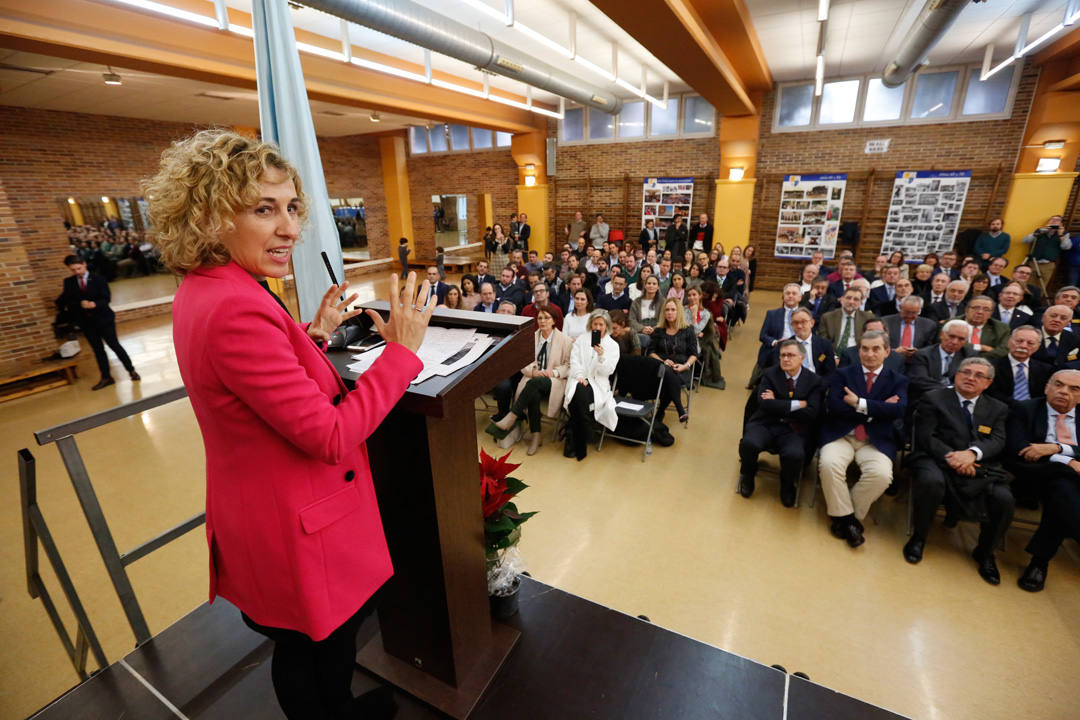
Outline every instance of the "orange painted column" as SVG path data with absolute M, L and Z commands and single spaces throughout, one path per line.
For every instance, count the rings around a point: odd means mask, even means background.
M 549 229 L 549 188 L 546 171 L 546 143 L 547 133 L 545 124 L 543 129 L 513 135 L 511 142 L 511 153 L 518 167 L 519 181 L 517 188 L 517 211 L 526 213 L 531 230 L 529 245 L 530 250 L 536 250 L 541 256 L 550 249 L 551 241 Z
M 417 261 L 417 244 L 413 229 L 409 183 L 407 169 L 407 157 L 405 145 L 405 135 L 401 135 L 379 137 L 379 143 L 389 234 L 390 255 L 396 262 L 399 239 L 403 237 L 408 239 L 411 252 L 409 261 Z

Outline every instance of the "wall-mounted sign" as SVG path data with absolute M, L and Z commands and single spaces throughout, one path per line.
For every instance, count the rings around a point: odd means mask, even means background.
M 883 154 L 887 152 L 891 142 L 891 138 L 886 138 L 884 139 L 877 139 L 867 140 L 864 150 L 864 154 Z
M 814 251 L 821 250 L 827 259 L 834 256 L 839 225 L 846 185 L 846 174 L 818 174 L 814 175 L 786 175 L 783 182 L 778 227 L 774 249 L 774 257 L 809 258 Z
M 647 220 L 653 220 L 657 229 L 664 230 L 677 213 L 684 218 L 684 227 L 688 227 L 693 195 L 694 177 L 674 178 L 644 178 L 643 189 L 642 228 Z

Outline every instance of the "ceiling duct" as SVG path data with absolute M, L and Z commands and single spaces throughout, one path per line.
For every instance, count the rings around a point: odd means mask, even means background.
M 887 65 L 882 78 L 882 84 L 893 89 L 903 84 L 922 64 L 931 50 L 954 22 L 962 11 L 972 0 L 928 0 L 905 37 L 894 59 Z M 979 2 L 986 0 L 973 0 Z
M 304 5 L 464 62 L 499 75 L 510 78 L 604 112 L 617 114 L 623 102 L 608 90 L 582 83 L 578 78 L 519 51 L 483 33 L 408 0 L 302 0 Z

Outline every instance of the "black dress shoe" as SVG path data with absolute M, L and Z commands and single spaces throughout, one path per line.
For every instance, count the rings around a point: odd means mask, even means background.
M 1038 592 L 1044 589 L 1047 571 L 1047 566 L 1033 560 L 1027 567 L 1022 575 L 1018 580 L 1018 586 L 1023 589 L 1029 592 Z
M 106 378 L 103 378 L 96 384 L 91 388 L 92 391 L 96 391 L 104 388 L 111 385 L 115 384 L 115 380 L 110 377 Z
M 793 484 L 782 484 L 780 490 L 780 498 L 783 506 L 789 508 L 794 507 L 797 493 L 797 487 Z
M 852 522 L 848 527 L 844 538 L 851 548 L 856 548 L 862 545 L 865 541 L 862 530 L 859 526 Z
M 1000 576 L 993 553 L 991 552 L 983 554 L 977 547 L 972 554 L 978 565 L 978 573 L 985 581 L 992 585 L 1000 585 Z
M 755 480 L 753 476 L 741 475 L 739 479 L 738 490 L 740 495 L 746 498 L 750 498 L 754 492 L 755 486 Z
M 336 717 L 362 718 L 366 720 L 390 720 L 396 714 L 397 704 L 393 697 L 393 688 L 389 686 L 382 686 L 354 698 Z
M 925 542 L 916 536 L 912 536 L 905 545 L 903 549 L 903 554 L 906 561 L 912 564 L 916 564 L 920 562 L 923 556 Z
M 955 528 L 958 524 L 958 519 L 957 515 L 951 512 L 946 511 L 946 515 L 943 521 L 943 527 L 950 529 Z
M 830 533 L 835 537 L 839 539 L 846 539 L 846 532 L 848 525 L 847 521 L 842 518 L 833 518 L 830 527 Z
M 129 373 L 130 381 L 137 382 L 141 380 L 141 376 L 134 370 Z

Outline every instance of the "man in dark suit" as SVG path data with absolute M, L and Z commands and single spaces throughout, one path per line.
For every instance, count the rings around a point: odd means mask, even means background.
M 1041 320 L 1042 330 L 1042 337 L 1039 349 L 1031 356 L 1035 359 L 1047 363 L 1057 368 L 1063 367 L 1070 363 L 1076 363 L 1080 354 L 1080 340 L 1075 333 L 1064 331 L 1071 324 L 1072 312 L 1066 305 L 1054 305 L 1049 307 L 1043 312 Z
M 996 298 L 997 302 L 992 318 L 1003 323 L 1008 326 L 1010 330 L 1026 325 L 1034 325 L 1036 321 L 1033 314 L 1024 309 L 1020 304 L 1023 300 L 1024 294 L 1022 286 L 1018 283 L 1010 281 L 999 287 Z
M 828 286 L 828 291 L 830 295 L 838 299 L 842 296 L 856 278 L 857 270 L 854 262 L 848 261 L 841 264 L 839 269 L 840 277 L 834 282 L 830 282 Z
M 481 312 L 495 313 L 498 307 L 498 303 L 494 287 L 492 283 L 485 282 L 480 287 L 480 302 L 474 307 L 474 311 Z
M 446 295 L 450 287 L 447 283 L 441 281 L 437 266 L 429 266 L 426 271 L 426 277 L 429 283 L 429 293 L 434 292 L 437 304 L 442 304 L 445 300 Z
M 917 295 L 909 295 L 901 301 L 899 313 L 889 315 L 883 318 L 883 324 L 889 335 L 891 347 L 910 359 L 916 351 L 933 343 L 938 333 L 938 325 L 933 321 L 920 316 L 924 303 L 923 298 Z
M 825 278 L 819 276 L 813 280 L 811 289 L 804 294 L 800 305 L 810 310 L 816 320 L 826 313 L 839 307 L 839 300 L 829 292 L 830 286 Z
M 639 243 L 642 248 L 646 250 L 651 247 L 656 247 L 659 239 L 659 234 L 653 219 L 647 219 L 643 228 L 639 236 Z
M 861 365 L 839 369 L 829 376 L 825 421 L 821 434 L 819 474 L 830 517 L 832 534 L 855 548 L 864 543 L 862 520 L 872 504 L 891 485 L 896 445 L 894 422 L 903 417 L 907 403 L 907 378 L 882 366 L 889 352 L 888 334 L 881 331 L 864 332 L 859 344 Z M 846 471 L 853 460 L 861 469 L 861 477 L 849 491 Z
M 945 294 L 945 301 L 930 306 L 935 318 L 940 322 L 944 322 L 950 318 L 962 315 L 966 306 L 965 298 L 970 285 L 964 280 L 954 280 L 947 286 Z
M 781 464 L 781 501 L 785 507 L 792 507 L 795 501 L 797 486 L 807 452 L 813 452 L 809 446 L 823 405 L 824 387 L 820 379 L 805 367 L 804 347 L 796 339 L 786 339 L 777 347 L 779 365 L 766 370 L 756 391 L 759 395 L 756 409 L 745 425 L 739 448 L 741 462 L 739 491 L 742 496 L 748 498 L 753 494 L 759 454 L 763 451 L 778 452 Z M 807 316 L 805 309 L 800 315 Z
M 1009 328 L 1004 323 L 991 319 L 995 304 L 992 299 L 984 295 L 980 295 L 970 299 L 965 309 L 965 319 L 971 328 L 969 342 L 972 346 L 981 356 L 993 359 L 1004 356 L 1007 352 L 1007 343 L 1009 335 Z
M 556 298 L 556 303 L 563 312 L 565 317 L 574 313 L 574 297 L 579 291 L 583 289 L 583 282 L 580 275 L 573 275 L 564 285 L 562 294 Z
M 666 249 L 671 251 L 673 261 L 677 260 L 681 260 L 687 248 L 687 228 L 683 221 L 682 215 L 676 214 L 673 218 L 672 222 L 665 228 L 665 237 Z
M 896 294 L 896 284 L 900 279 L 900 268 L 895 266 L 885 267 L 882 273 L 882 277 L 883 285 L 871 289 L 871 292 L 867 304 L 875 313 L 880 315 L 879 308 L 888 308 L 890 304 L 894 302 Z
M 840 354 L 849 347 L 858 345 L 866 320 L 873 316 L 872 312 L 858 309 L 863 299 L 862 292 L 856 286 L 846 291 L 841 300 L 841 307 L 823 314 L 818 325 L 818 333 L 833 343 L 835 353 Z
M 762 346 L 769 348 L 776 346 L 780 340 L 790 337 L 792 333 L 790 323 L 791 315 L 798 306 L 801 299 L 801 291 L 799 283 L 788 283 L 783 290 L 783 306 L 767 311 L 759 336 Z
M 526 297 L 524 292 L 517 280 L 515 272 L 510 266 L 503 268 L 501 275 L 501 281 L 495 285 L 496 300 L 500 303 L 506 301 L 514 303 L 519 313 L 525 303 Z
M 1013 515 L 1014 500 L 998 461 L 1005 447 L 1008 406 L 984 393 L 993 381 L 994 371 L 989 359 L 970 358 L 963 361 L 955 376 L 955 389 L 942 388 L 927 394 L 919 405 L 910 465 L 913 471 L 912 510 L 914 532 L 902 550 L 905 558 L 912 565 L 921 561 L 930 526 L 937 508 L 944 502 L 950 515 L 980 519 L 981 531 L 973 554 L 980 576 L 990 584 L 1000 584 L 1000 576 L 994 557 L 994 549 L 1004 535 Z
M 931 306 L 937 303 L 945 302 L 945 295 L 946 289 L 950 281 L 947 273 L 935 273 L 931 278 L 931 285 L 921 294 L 925 301 L 924 304 L 923 316 L 936 320 L 937 318 L 936 314 L 931 310 Z
M 802 360 L 803 366 L 823 379 L 836 368 L 834 351 L 830 341 L 818 335 L 813 334 L 814 321 L 812 315 L 808 309 L 800 307 L 793 312 L 791 319 L 793 334 L 789 340 L 793 340 L 805 350 Z M 770 349 L 763 346 L 759 353 L 758 363 L 763 369 L 776 365 L 779 359 L 779 346 Z
M 901 374 L 906 374 L 906 357 L 895 349 L 891 349 L 883 364 L 887 368 Z M 859 349 L 857 345 L 849 347 L 837 357 L 837 367 L 844 367 L 860 364 Z M 865 322 L 863 326 L 863 332 L 872 330 L 885 331 L 884 321 L 880 318 L 870 317 Z M 909 408 L 911 403 L 909 397 Z
M 1041 397 L 1045 391 L 1045 386 L 1053 371 L 1051 366 L 1031 357 L 1032 353 L 1038 350 L 1041 337 L 1040 331 L 1030 326 L 1022 326 L 1012 331 L 1008 344 L 1008 354 L 993 361 L 995 373 L 993 382 L 987 391 L 987 394 L 1011 406 L 1033 397 Z
M 519 213 L 519 220 L 517 247 L 527 253 L 529 252 L 529 241 L 531 234 L 531 227 L 528 222 L 526 213 Z
M 72 275 L 64 280 L 62 293 L 55 303 L 79 326 L 92 348 L 101 376 L 99 381 L 91 388 L 95 391 L 116 383 L 111 375 L 108 358 L 105 352 L 105 345 L 112 349 L 132 380 L 137 381 L 141 380 L 129 357 L 117 338 L 114 313 L 109 306 L 111 296 L 107 282 L 103 277 L 89 273 L 85 262 L 76 255 L 68 255 L 64 261 Z
M 695 254 L 702 252 L 707 254 L 711 252 L 713 241 L 713 226 L 709 223 L 709 219 L 707 213 L 700 213 L 697 223 L 693 224 L 690 228 L 687 241 L 689 249 L 694 250 Z
M 477 270 L 476 274 L 472 276 L 478 292 L 483 283 L 489 283 L 494 287 L 497 283 L 497 279 L 489 273 L 488 261 L 480 260 L 476 266 Z
M 917 351 L 908 366 L 910 406 L 915 407 L 921 397 L 927 393 L 940 388 L 952 386 L 955 373 L 962 361 L 977 354 L 967 342 L 971 328 L 964 320 L 954 319 L 947 322 L 941 329 L 939 336 L 939 342 Z
M 1027 265 L 1021 265 L 1013 269 L 1011 280 L 1020 283 L 1024 290 L 1025 294 L 1022 302 L 1034 311 L 1037 312 L 1046 306 L 1047 302 L 1042 289 L 1037 283 L 1031 283 L 1032 271 L 1031 267 Z
M 1065 537 L 1080 538 L 1080 446 L 1076 443 L 1080 435 L 1076 407 L 1080 394 L 1080 370 L 1058 370 L 1046 385 L 1046 398 L 1034 398 L 1017 404 L 1009 418 L 1005 466 L 1015 477 L 1013 487 L 1018 496 L 1022 493 L 1037 493 L 1042 499 L 1044 508 L 1040 526 L 1025 549 L 1033 556 L 1031 562 L 1018 581 L 1020 588 L 1036 593 L 1044 587 L 1049 562 Z
M 608 311 L 617 310 L 629 311 L 631 303 L 631 299 L 627 290 L 627 283 L 625 277 L 619 274 L 612 277 L 611 282 L 612 289 L 610 293 L 605 293 L 599 296 L 595 304 L 597 308 L 603 309 Z

